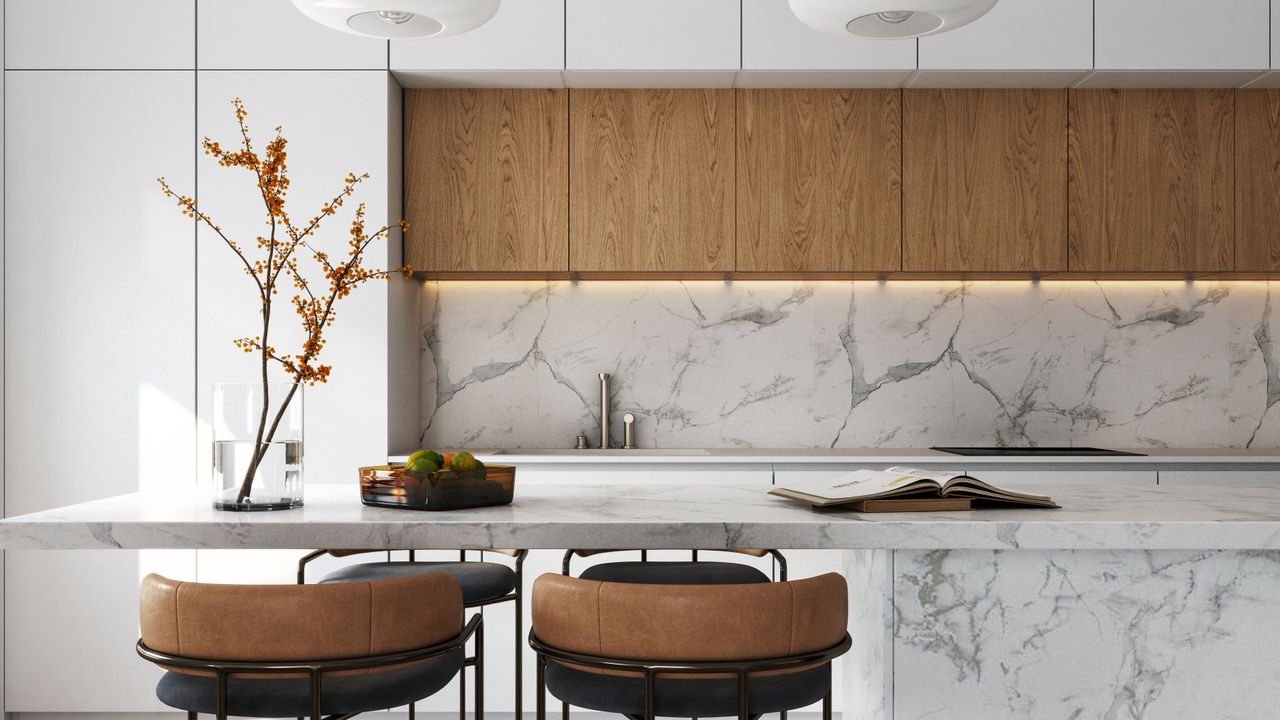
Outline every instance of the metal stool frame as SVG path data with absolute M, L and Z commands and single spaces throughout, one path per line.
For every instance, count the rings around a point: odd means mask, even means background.
M 521 718 L 523 710 L 522 690 L 523 658 L 522 646 L 523 626 L 523 605 L 522 601 L 523 579 L 523 565 L 528 553 L 527 549 L 517 550 L 515 557 L 515 567 L 516 581 L 514 591 L 504 596 L 474 603 L 464 603 L 464 609 L 471 609 L 508 602 L 514 602 L 515 624 L 515 718 Z M 328 549 L 309 552 L 299 560 L 297 574 L 297 584 L 305 584 L 305 570 L 308 563 L 329 553 Z M 460 720 L 466 720 L 466 679 L 464 670 L 460 677 L 460 692 L 459 715 Z M 411 704 L 408 708 L 409 720 L 415 720 L 417 710 Z M 466 562 L 466 550 L 459 550 L 459 562 Z M 416 550 L 408 550 L 410 562 L 415 562 Z M 393 552 L 388 550 L 369 550 L 365 552 Z M 482 639 L 478 635 L 477 647 Z M 428 568 L 423 572 L 432 572 Z
M 643 675 L 645 687 L 644 696 L 644 714 L 632 720 L 654 720 L 656 708 L 657 677 L 661 675 L 690 674 L 734 674 L 737 680 L 739 720 L 751 720 L 748 704 L 750 676 L 755 673 L 799 668 L 828 662 L 845 653 L 851 646 L 851 639 L 847 632 L 839 643 L 824 650 L 797 655 L 737 662 L 725 661 L 696 661 L 678 662 L 618 659 L 568 651 L 544 645 L 531 630 L 528 644 L 537 654 L 537 720 L 546 720 L 545 666 L 548 660 L 604 670 L 625 671 Z M 829 689 L 822 702 L 822 720 L 832 720 L 832 695 Z
M 442 656 L 456 649 L 465 649 L 466 643 L 474 634 L 477 650 L 474 657 L 465 658 L 460 673 L 465 673 L 466 665 L 474 666 L 476 678 L 475 698 L 476 706 L 476 720 L 483 720 L 483 632 L 482 617 L 477 615 L 472 618 L 455 638 L 427 647 L 391 654 L 310 662 L 285 661 L 277 662 L 232 661 L 228 662 L 180 656 L 159 652 L 145 645 L 140 638 L 135 648 L 139 656 L 157 665 L 215 673 L 217 685 L 217 720 L 226 720 L 228 716 L 228 678 L 240 674 L 306 674 L 308 678 L 311 713 L 310 720 L 324 720 L 321 709 L 322 678 L 327 673 L 378 668 L 423 661 Z M 357 714 L 330 715 L 328 720 L 345 720 Z M 197 720 L 198 712 L 187 711 L 188 720 Z

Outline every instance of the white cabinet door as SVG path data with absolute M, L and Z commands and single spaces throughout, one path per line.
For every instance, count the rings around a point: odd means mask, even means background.
M 1017 0 L 997 3 L 989 13 L 973 23 L 955 30 L 919 39 L 919 75 L 912 81 L 912 87 L 993 87 L 1068 87 L 1093 67 L 1093 0 Z
M 742 0 L 742 71 L 738 83 L 745 87 L 811 87 L 820 86 L 847 87 L 852 83 L 862 87 L 898 87 L 916 67 L 916 43 L 914 39 L 885 41 L 836 36 L 814 30 L 800 22 L 792 12 L 786 0 Z
M 979 467 L 966 468 L 966 472 L 982 480 L 990 482 L 998 486 L 1015 487 L 1026 485 L 1033 485 L 1041 487 L 1096 485 L 1138 487 L 1147 486 L 1155 487 L 1157 480 L 1157 472 L 1147 470 L 1074 470 L 1067 468 L 1050 470 L 986 469 Z
M 4 0 L 5 21 L 4 56 L 6 69 L 192 69 L 195 58 L 195 0 Z
M 5 473 L 8 514 L 17 514 L 139 490 L 156 491 L 191 482 L 194 458 L 193 227 L 159 191 L 154 178 L 162 174 L 185 186 L 193 183 L 194 80 L 190 72 L 9 72 L 5 77 L 6 261 Z M 194 577 L 193 551 L 9 551 L 5 569 L 6 711 L 138 711 L 163 709 L 153 695 L 158 672 L 136 658 L 138 582 L 149 571 L 187 579 Z M 67 678 L 77 678 L 74 692 L 68 691 Z
M 1117 0 L 1095 0 L 1095 68 L 1102 70 L 1260 70 L 1269 67 L 1269 43 L 1270 31 L 1269 0 Z
M 566 83 L 572 86 L 728 86 L 741 63 L 741 16 L 739 0 L 566 0 Z
M 1280 487 L 1280 470 L 1234 470 L 1227 468 L 1213 470 L 1176 470 L 1160 471 L 1158 477 L 1160 486 L 1220 486 L 1224 485 L 1256 487 Z
M 302 15 L 289 0 L 201 0 L 198 4 L 198 68 L 211 70 L 224 69 L 387 69 L 388 41 L 354 35 L 326 27 Z
M 494 18 L 480 28 L 461 35 L 435 39 L 431 38 L 392 40 L 390 44 L 390 67 L 405 87 L 445 87 L 454 86 L 477 87 L 556 87 L 562 85 L 561 72 L 564 67 L 565 13 L 564 0 L 521 0 L 503 3 Z
M 260 147 L 277 124 L 289 140 L 289 208 L 296 222 L 313 217 L 340 189 L 347 172 L 367 172 L 372 176 L 319 231 L 315 244 L 337 255 L 345 253 L 349 226 L 357 201 L 366 203 L 370 230 L 387 221 L 391 194 L 388 145 L 388 109 L 398 96 L 398 89 L 389 88 L 386 71 L 200 72 L 197 133 L 231 145 L 239 135 L 229 100 L 242 97 L 249 114 L 246 120 Z M 328 329 L 321 362 L 334 366 L 328 382 L 304 390 L 304 475 L 306 484 L 355 482 L 358 467 L 385 458 L 388 450 L 388 281 L 366 283 L 337 306 L 337 322 Z M 255 357 L 234 348 L 232 338 L 259 335 L 259 306 L 253 281 L 245 275 L 235 255 L 214 232 L 202 227 L 198 236 L 197 403 L 201 422 L 198 449 L 202 479 L 209 479 L 211 388 L 217 382 L 256 382 L 260 371 Z M 205 156 L 198 161 L 199 202 L 228 235 L 251 248 L 266 216 L 256 186 L 243 170 L 222 168 Z M 292 287 L 281 290 L 272 325 L 272 345 L 282 352 L 296 353 L 304 334 L 289 304 Z M 379 241 L 366 253 L 368 267 L 383 267 L 389 262 L 389 245 Z

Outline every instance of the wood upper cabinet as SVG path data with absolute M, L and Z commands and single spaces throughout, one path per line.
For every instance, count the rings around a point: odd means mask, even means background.
M 1234 90 L 1073 90 L 1070 95 L 1069 160 L 1069 270 L 1091 272 L 1132 271 L 1221 271 L 1233 268 Z
M 739 90 L 737 270 L 742 271 L 777 272 L 879 272 L 900 270 L 901 264 L 901 149 L 901 92 L 896 90 Z
M 568 192 L 568 96 L 565 90 L 520 90 L 433 89 L 405 91 L 405 217 L 411 223 L 405 246 L 406 261 L 423 272 L 563 272 L 567 270 Z
M 1050 271 L 1066 269 L 1067 211 L 1067 98 L 1065 90 L 909 90 L 904 93 L 903 269 L 907 271 Z
M 1234 270 L 1245 272 L 1280 272 L 1280 90 L 1240 90 L 1236 97 L 1236 234 Z
M 583 272 L 685 272 L 732 271 L 733 265 L 735 99 L 732 90 L 572 90 L 571 213 L 571 270 Z

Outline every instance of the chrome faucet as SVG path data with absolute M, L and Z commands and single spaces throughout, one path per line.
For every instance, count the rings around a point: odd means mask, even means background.
M 606 373 L 599 373 L 601 400 L 600 413 L 600 430 L 601 434 L 600 449 L 608 449 L 610 445 L 610 374 Z

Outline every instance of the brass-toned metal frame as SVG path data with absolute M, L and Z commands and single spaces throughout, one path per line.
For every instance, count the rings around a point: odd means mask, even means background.
M 768 549 L 763 551 L 774 559 L 778 569 L 778 582 L 786 582 L 788 571 L 787 561 L 784 555 L 776 549 Z M 562 575 L 571 576 L 571 562 L 574 556 L 582 551 L 575 549 L 568 549 L 565 554 L 562 563 Z M 616 549 L 591 551 L 592 556 L 615 552 L 630 552 L 634 550 Z M 561 720 L 570 720 L 570 708 L 568 704 L 563 702 Z M 648 562 L 648 549 L 639 549 L 641 562 Z M 690 549 L 692 562 L 699 562 L 699 549 Z M 780 714 L 780 720 L 788 720 L 788 712 L 783 710 Z M 733 552 L 733 550 L 726 549 L 722 552 Z M 691 720 L 698 720 L 696 717 Z M 823 720 L 830 720 L 828 717 Z
M 230 676 L 245 674 L 304 674 L 308 676 L 311 720 L 325 720 L 321 708 L 322 677 L 328 673 L 381 668 L 424 661 L 444 655 L 457 649 L 465 649 L 466 643 L 474 634 L 477 650 L 475 656 L 464 660 L 460 673 L 464 673 L 467 665 L 474 665 L 476 678 L 475 698 L 476 706 L 476 720 L 483 720 L 483 618 L 477 615 L 471 619 L 457 636 L 445 642 L 408 651 L 364 657 L 335 659 L 310 662 L 286 661 L 279 662 L 233 661 L 221 661 L 173 655 L 157 651 L 145 645 L 140 638 L 136 645 L 136 651 L 142 658 L 163 667 L 201 671 L 215 674 L 217 686 L 217 720 L 226 720 L 228 716 L 228 681 Z M 357 714 L 330 715 L 327 720 L 345 720 Z M 195 720 L 199 715 L 194 711 L 187 711 L 188 720 Z
M 536 720 L 546 720 L 546 706 L 545 666 L 548 660 L 597 669 L 628 672 L 644 675 L 644 714 L 631 720 L 654 720 L 656 711 L 657 678 L 661 675 L 694 674 L 734 674 L 737 680 L 739 720 L 749 720 L 749 683 L 751 675 L 764 672 L 802 668 L 809 665 L 829 664 L 831 660 L 844 654 L 851 646 L 851 639 L 847 632 L 839 643 L 823 650 L 784 657 L 756 659 L 742 662 L 722 661 L 683 661 L 679 662 L 620 659 L 567 651 L 546 645 L 531 631 L 529 635 L 529 645 L 537 654 L 537 691 Z M 830 687 L 822 702 L 822 720 L 832 720 L 832 695 Z
M 515 718 L 521 718 L 523 710 L 522 692 L 523 694 L 523 656 L 522 650 L 523 627 L 523 604 L 522 600 L 523 576 L 523 565 L 528 553 L 528 549 L 520 549 L 514 555 L 516 580 L 514 591 L 504 596 L 474 603 L 464 603 L 464 608 L 470 609 L 509 602 L 514 604 L 515 626 Z M 311 561 L 328 554 L 330 550 L 315 550 L 302 557 L 298 562 L 297 575 L 297 585 L 305 584 L 305 568 Z M 459 720 L 466 720 L 466 680 L 465 671 L 460 675 L 459 690 Z M 416 708 L 411 704 L 408 708 L 409 720 L 416 720 Z M 416 550 L 409 549 L 409 562 L 415 562 Z M 459 562 L 466 562 L 466 551 L 459 550 Z M 365 552 L 393 552 L 389 550 L 369 550 Z
M 787 582 L 787 560 L 781 552 L 775 549 L 769 549 L 764 552 L 773 558 L 778 567 L 778 582 Z M 576 549 L 566 550 L 562 563 L 562 575 L 571 576 L 570 567 L 573 557 L 582 551 Z M 625 549 L 597 550 L 590 551 L 593 556 L 613 552 L 631 552 L 635 550 Z M 699 562 L 699 550 L 693 549 L 691 553 L 691 562 Z M 648 550 L 640 549 L 641 562 L 648 562 Z M 731 550 L 723 550 L 723 552 L 734 552 Z

